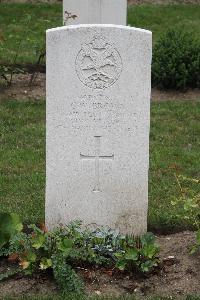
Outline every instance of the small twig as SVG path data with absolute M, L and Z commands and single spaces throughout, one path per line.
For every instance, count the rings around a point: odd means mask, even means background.
M 66 25 L 66 23 L 67 23 L 69 19 L 73 19 L 73 21 L 76 17 L 77 19 L 77 15 L 71 13 L 67 11 L 64 12 L 65 16 L 64 25 Z
M 179 187 L 182 197 L 186 196 L 185 195 L 185 194 L 182 188 L 179 180 L 177 175 L 174 173 L 175 178 Z
M 7 82 L 7 86 L 9 83 L 8 78 L 4 75 L 6 74 L 1 74 L 1 77 Z
M 22 39 L 21 39 L 18 44 L 17 50 L 14 57 L 13 61 L 13 65 L 15 65 L 19 52 L 21 44 L 22 44 Z M 11 70 L 10 79 L 8 83 L 9 86 L 11 86 L 14 72 L 14 66 Z
M 24 40 L 24 36 L 23 37 L 23 38 L 21 38 L 17 46 L 17 50 L 16 50 L 12 65 L 15 65 L 18 57 L 20 48 L 22 44 L 23 39 Z M 14 72 L 14 67 L 11 71 L 10 78 L 8 85 L 11 86 Z M 26 25 L 26 29 L 25 34 L 23 34 L 26 36 L 28 32 L 29 28 L 29 26 L 28 26 L 31 20 L 31 18 L 27 21 Z
M 42 59 L 45 57 L 46 53 L 47 52 L 44 52 L 40 54 L 37 62 L 36 63 L 35 67 L 36 65 L 36 67 L 34 71 L 31 76 L 29 83 L 29 87 L 31 87 L 33 82 L 34 82 L 37 76 L 38 72 L 38 68 Z

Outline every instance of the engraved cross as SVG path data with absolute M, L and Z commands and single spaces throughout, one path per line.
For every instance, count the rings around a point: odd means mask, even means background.
M 101 136 L 94 136 L 95 140 L 95 155 L 91 156 L 87 155 L 84 155 L 80 153 L 80 158 L 83 160 L 94 160 L 95 162 L 95 185 L 93 191 L 94 192 L 100 192 L 100 177 L 99 170 L 100 160 L 113 160 L 114 158 L 114 154 L 110 155 L 100 155 L 100 148 L 101 140 Z

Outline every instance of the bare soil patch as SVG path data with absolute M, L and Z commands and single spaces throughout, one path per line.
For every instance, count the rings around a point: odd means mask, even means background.
M 199 101 L 200 99 L 200 89 L 189 89 L 184 92 L 173 90 L 161 90 L 153 88 L 152 90 L 151 99 L 151 100 L 155 102 L 156 101 Z
M 14 75 L 13 78 L 12 85 L 8 87 L 5 85 L 0 85 L 0 101 L 3 100 L 16 99 L 21 101 L 25 100 L 30 99 L 38 100 L 46 97 L 45 88 L 46 90 L 46 75 L 43 73 L 38 73 L 37 76 L 30 86 L 30 83 L 32 75 L 30 74 L 22 74 Z
M 78 269 L 77 271 L 84 281 L 86 288 L 87 295 L 111 295 L 116 296 L 133 294 L 137 296 L 143 296 L 160 295 L 165 296 L 169 295 L 174 296 L 184 296 L 190 294 L 200 295 L 200 254 L 190 255 L 189 251 L 194 242 L 194 233 L 187 231 L 185 232 L 162 236 L 158 236 L 157 241 L 161 248 L 160 258 L 161 262 L 160 267 L 151 275 L 144 277 L 137 275 L 131 275 L 113 270 L 99 269 Z M 55 284 L 51 275 L 37 274 L 31 278 L 19 276 L 18 275 L 13 278 L 3 282 L 0 282 L 0 297 L 10 296 L 35 295 L 54 295 L 58 294 L 58 289 Z M 5 259 L 0 261 L 0 273 L 1 273 L 12 267 Z
M 14 75 L 13 82 L 11 86 L 12 87 L 8 87 L 0 85 L 0 101 L 4 100 L 15 99 L 22 101 L 27 101 L 27 99 L 40 100 L 41 98 L 45 99 L 46 95 L 45 91 L 46 87 L 45 88 L 46 82 L 46 75 L 43 73 L 38 73 L 36 78 L 30 87 L 31 74 L 24 74 Z M 189 89 L 185 92 L 181 92 L 172 90 L 173 91 L 167 90 L 168 91 L 155 89 L 153 87 L 151 97 L 152 101 L 172 101 L 176 100 L 181 101 L 196 101 L 200 100 L 200 89 Z

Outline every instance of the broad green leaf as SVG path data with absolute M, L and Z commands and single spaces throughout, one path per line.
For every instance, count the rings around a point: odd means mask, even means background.
M 195 254 L 197 252 L 198 248 L 198 247 L 199 246 L 196 245 L 192 246 L 192 247 L 190 251 L 190 254 Z
M 158 247 L 156 245 L 152 244 L 147 244 L 149 245 L 144 245 L 143 249 L 141 250 L 141 254 L 142 254 L 146 257 L 151 258 L 149 259 L 153 258 L 153 257 L 158 251 Z
M 147 244 L 153 244 L 155 241 L 155 235 L 154 237 L 153 233 L 149 232 L 147 233 L 141 237 L 141 242 L 143 246 Z
M 41 270 L 45 270 L 51 267 L 52 265 L 52 260 L 47 258 L 42 258 L 40 264 L 40 268 Z
M 0 213 L 0 247 L 1 247 L 7 243 L 9 242 L 9 241 L 16 233 L 21 231 L 23 227 L 23 226 L 18 215 L 14 214 L 2 213 Z
M 113 254 L 115 255 L 114 256 L 119 259 L 123 258 L 124 254 L 121 252 L 117 252 Z
M 16 214 L 11 214 L 12 223 L 14 228 L 17 232 L 21 232 L 23 228 L 23 225 L 21 221 L 19 216 Z
M 35 262 L 37 258 L 35 253 L 33 252 L 29 252 L 27 255 L 27 261 L 31 262 L 31 263 Z
M 44 244 L 45 240 L 45 236 L 41 234 L 39 235 L 37 235 L 32 238 L 32 247 L 36 249 L 37 249 L 41 248 Z
M 9 241 L 10 235 L 2 232 L 0 230 L 0 248 L 1 248 Z
M 69 253 L 70 253 L 73 246 L 73 241 L 70 239 L 65 238 L 61 240 L 58 244 L 58 249 L 64 253 L 65 255 L 69 255 Z
M 145 261 L 145 262 L 141 264 L 141 268 L 142 272 L 145 272 L 143 273 L 148 272 L 149 272 L 154 265 L 157 265 L 157 263 L 153 263 L 155 262 L 148 260 L 150 261 Z
M 138 250 L 135 248 L 132 248 L 128 249 L 125 255 L 125 259 L 129 260 L 133 260 L 134 261 L 138 260 L 138 255 L 139 257 Z
M 126 265 L 127 264 L 125 260 L 119 260 L 118 262 L 117 260 L 116 267 L 117 268 L 122 271 L 125 269 Z

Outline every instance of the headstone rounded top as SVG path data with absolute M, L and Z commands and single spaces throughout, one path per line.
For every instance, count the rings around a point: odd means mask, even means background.
M 135 31 L 143 33 L 150 34 L 152 35 L 152 32 L 149 30 L 139 28 L 135 27 L 126 26 L 122 25 L 108 24 L 79 24 L 77 25 L 72 25 L 57 27 L 49 29 L 46 32 L 47 34 L 53 32 L 62 31 L 66 31 L 80 29 L 96 29 L 94 28 L 101 29 L 112 29 L 110 28 L 117 29 L 121 29 L 129 31 Z

